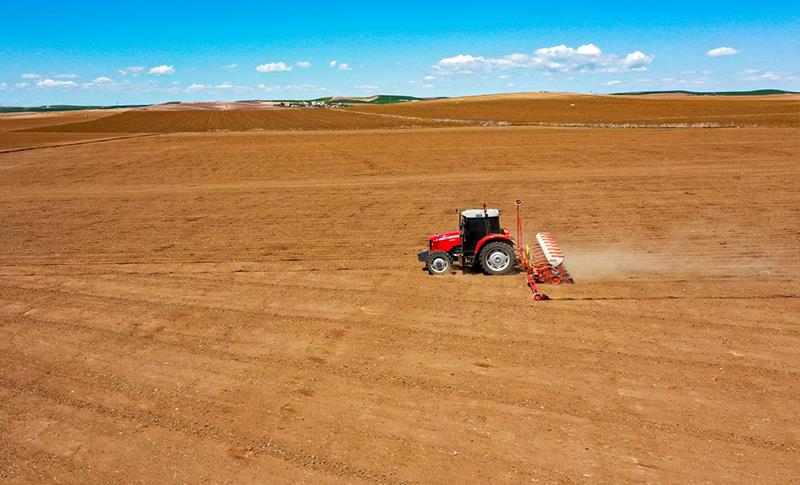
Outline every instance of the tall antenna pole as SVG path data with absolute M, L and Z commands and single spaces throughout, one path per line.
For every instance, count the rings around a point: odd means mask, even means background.
M 516 199 L 514 203 L 516 208 L 517 237 L 517 243 L 518 247 L 524 247 L 523 240 L 522 231 L 521 214 L 521 210 L 520 208 L 523 203 L 521 199 Z

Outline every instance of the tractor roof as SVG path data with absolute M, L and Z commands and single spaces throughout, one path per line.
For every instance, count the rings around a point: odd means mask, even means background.
M 467 218 L 484 218 L 485 215 L 489 217 L 499 217 L 500 213 L 499 209 L 486 209 L 486 215 L 483 209 L 469 209 L 461 212 L 462 217 Z

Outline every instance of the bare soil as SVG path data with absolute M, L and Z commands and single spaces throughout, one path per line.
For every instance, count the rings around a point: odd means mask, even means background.
M 0 154 L 0 479 L 5 483 L 69 482 L 368 483 L 697 482 L 792 483 L 800 478 L 800 282 L 800 182 L 800 132 L 797 128 L 630 130 L 518 127 L 465 127 L 406 130 L 174 134 Z M 454 228 L 454 209 L 489 204 L 504 211 L 504 226 L 513 227 L 513 199 L 522 197 L 526 238 L 543 229 L 557 236 L 578 284 L 544 288 L 553 300 L 533 302 L 520 274 L 492 278 L 469 271 L 429 277 L 414 256 L 429 234 Z
M 347 108 L 354 111 L 435 119 L 452 119 L 501 122 L 520 125 L 590 125 L 609 126 L 642 125 L 647 126 L 704 124 L 735 127 L 746 126 L 800 126 L 800 95 L 774 96 L 682 96 L 660 97 L 557 94 L 537 94 L 525 93 L 513 95 L 494 95 L 381 105 L 369 105 Z
M 92 114 L 76 121 L 8 128 L 36 132 L 63 133 L 146 133 L 339 130 L 497 125 L 521 125 L 611 128 L 762 127 L 800 127 L 800 96 L 730 97 L 696 97 L 678 96 L 666 98 L 634 96 L 599 96 L 564 94 L 495 95 L 378 105 L 360 105 L 337 109 L 306 108 L 294 109 L 256 108 L 254 103 L 240 103 L 250 108 L 240 106 L 236 103 L 197 103 L 184 105 L 156 106 L 145 109 L 132 109 L 101 117 Z M 0 117 L 0 127 L 5 123 Z
M 58 125 L 75 122 L 82 122 L 110 116 L 121 111 L 119 110 L 82 110 L 80 111 L 54 112 L 40 113 L 6 113 L 0 114 L 0 133 L 53 125 Z
M 146 132 L 157 133 L 255 131 L 368 129 L 383 128 L 403 128 L 445 125 L 442 122 L 367 115 L 340 110 L 326 109 L 297 108 L 297 109 L 178 110 L 130 110 L 105 118 L 88 121 L 36 128 L 30 130 L 40 132 L 79 133 L 83 132 L 136 133 Z
M 59 146 L 85 143 L 113 139 L 118 138 L 122 135 L 130 136 L 130 134 L 91 133 L 45 133 L 23 132 L 0 132 L 0 153 L 5 152 L 19 151 L 23 149 Z

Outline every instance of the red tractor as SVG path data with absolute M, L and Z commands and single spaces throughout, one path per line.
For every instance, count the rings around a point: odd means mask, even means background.
M 428 249 L 418 252 L 419 262 L 424 262 L 429 273 L 433 275 L 441 275 L 449 272 L 454 262 L 458 261 L 462 268 L 479 266 L 487 275 L 504 275 L 518 267 L 527 274 L 528 284 L 537 300 L 547 298 L 537 290 L 536 283 L 550 283 L 555 285 L 574 282 L 564 266 L 564 255 L 550 233 L 537 233 L 534 247 L 523 245 L 520 212 L 521 200 L 515 201 L 517 220 L 517 239 L 512 238 L 508 230 L 500 227 L 500 211 L 496 209 L 472 209 L 459 212 L 459 230 L 433 235 L 428 238 Z

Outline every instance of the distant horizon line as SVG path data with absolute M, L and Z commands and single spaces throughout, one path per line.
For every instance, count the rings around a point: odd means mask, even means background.
M 417 96 L 393 94 L 377 94 L 353 96 L 341 95 L 335 95 L 310 98 L 260 98 L 233 100 L 200 100 L 186 101 L 170 100 L 152 103 L 98 104 L 80 104 L 60 103 L 31 106 L 13 105 L 4 105 L 0 102 L 0 110 L 7 112 L 11 110 L 36 109 L 49 109 L 54 112 L 59 110 L 54 108 L 87 109 L 98 109 L 131 108 L 163 105 L 170 104 L 227 103 L 258 102 L 307 102 L 332 99 L 341 100 L 361 100 L 371 98 L 391 97 L 404 98 L 394 102 L 406 102 L 416 100 L 454 99 L 474 97 L 531 94 L 553 94 L 601 96 L 644 95 L 673 94 L 681 94 L 697 96 L 715 96 L 780 95 L 800 95 L 800 91 L 794 91 L 770 88 L 762 89 L 714 91 L 696 91 L 675 89 L 667 90 L 651 90 L 605 93 L 558 91 L 544 91 L 490 92 L 458 96 Z M 366 101 L 364 104 L 373 104 Z

